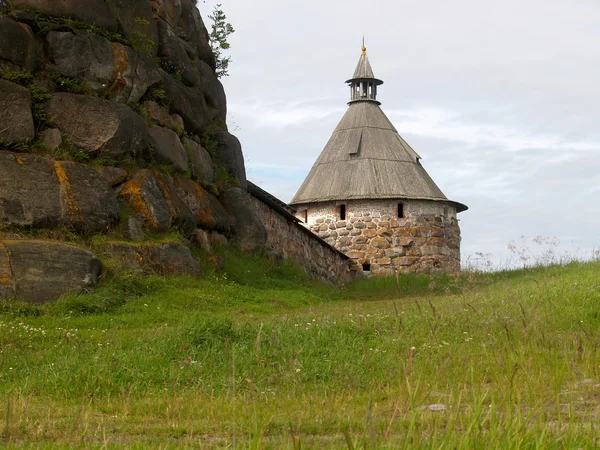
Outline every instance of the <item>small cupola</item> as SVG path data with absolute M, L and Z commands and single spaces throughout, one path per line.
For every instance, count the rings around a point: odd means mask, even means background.
M 380 104 L 377 100 L 377 87 L 383 83 L 383 81 L 376 78 L 375 77 L 368 58 L 363 38 L 362 52 L 356 69 L 352 78 L 345 82 L 349 84 L 351 92 L 351 99 L 349 103 L 360 101 L 368 101 Z

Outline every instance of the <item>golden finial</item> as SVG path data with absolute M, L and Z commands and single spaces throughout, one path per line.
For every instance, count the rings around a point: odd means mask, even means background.
M 366 49 L 364 41 L 364 36 L 363 34 L 362 43 L 362 55 L 366 55 Z

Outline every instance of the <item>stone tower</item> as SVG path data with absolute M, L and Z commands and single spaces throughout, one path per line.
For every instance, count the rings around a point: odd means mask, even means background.
M 384 82 L 375 78 L 363 43 L 362 53 L 352 79 L 348 80 L 351 96 L 348 109 L 298 191 L 291 202 L 298 216 L 310 230 L 347 255 L 355 262 L 355 268 L 372 274 L 453 272 L 460 271 L 460 232 L 456 215 L 468 208 L 464 205 L 448 199 L 437 186 L 420 163 L 421 158 L 402 138 L 381 109 L 377 96 L 378 87 Z

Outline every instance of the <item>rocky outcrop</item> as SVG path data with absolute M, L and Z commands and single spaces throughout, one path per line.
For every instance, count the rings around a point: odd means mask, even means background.
M 8 241 L 3 239 L 0 243 L 0 298 L 7 299 L 16 299 L 33 303 L 43 303 L 55 300 L 68 293 L 77 293 L 96 285 L 101 269 L 100 260 L 90 252 L 73 246 L 60 243 L 31 240 Z
M 26 24 L 17 22 L 7 17 L 0 17 L 0 69 L 7 72 L 11 71 L 28 70 L 32 72 L 36 70 L 39 64 L 40 55 L 39 46 L 35 36 L 30 27 Z
M 46 105 L 45 110 L 51 123 L 76 146 L 95 156 L 105 155 L 119 159 L 141 157 L 147 153 L 150 146 L 150 141 L 146 124 L 143 119 L 128 106 L 118 102 L 106 100 L 90 96 L 64 93 L 56 93 Z
M 141 271 L 145 273 L 164 275 L 191 275 L 198 276 L 202 274 L 202 270 L 200 265 L 194 258 L 190 249 L 183 245 L 176 243 L 168 243 L 157 245 L 139 245 L 119 243 L 110 243 L 107 248 L 112 257 L 120 263 L 124 269 L 129 270 Z
M 188 156 L 177 134 L 170 129 L 153 125 L 149 130 L 149 134 L 154 143 L 153 149 L 155 153 L 156 160 L 161 163 L 171 165 L 176 172 L 184 173 L 188 171 L 189 165 Z
M 33 139 L 35 135 L 34 124 L 31 109 L 31 96 L 29 90 L 16 84 L 0 79 L 0 142 L 15 143 L 24 142 Z
M 180 178 L 175 181 L 175 187 L 177 194 L 189 208 L 193 215 L 197 226 L 209 230 L 216 230 L 222 232 L 229 233 L 232 223 L 230 216 L 216 198 L 203 189 L 199 184 L 184 178 Z
M 247 189 L 245 165 L 241 145 L 238 139 L 234 136 L 227 132 L 220 131 L 213 134 L 213 138 L 216 142 L 217 146 L 216 158 L 216 163 L 225 169 L 228 175 L 233 179 L 237 181 L 243 190 Z
M 200 144 L 189 138 L 183 138 L 182 142 L 189 158 L 189 164 L 194 178 L 201 183 L 207 184 L 211 184 L 215 182 L 215 176 L 213 164 L 209 154 Z

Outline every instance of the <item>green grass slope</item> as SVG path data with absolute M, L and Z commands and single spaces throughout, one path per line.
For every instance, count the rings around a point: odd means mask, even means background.
M 291 266 L 274 267 L 260 259 L 229 252 L 210 257 L 205 279 L 122 276 L 106 279 L 94 293 L 66 298 L 50 306 L 0 303 L 0 442 L 14 447 L 85 448 L 466 448 L 588 448 L 599 446 L 598 418 L 600 411 L 600 262 L 487 274 L 466 273 L 459 276 L 416 276 L 364 280 L 338 290 L 309 282 Z

